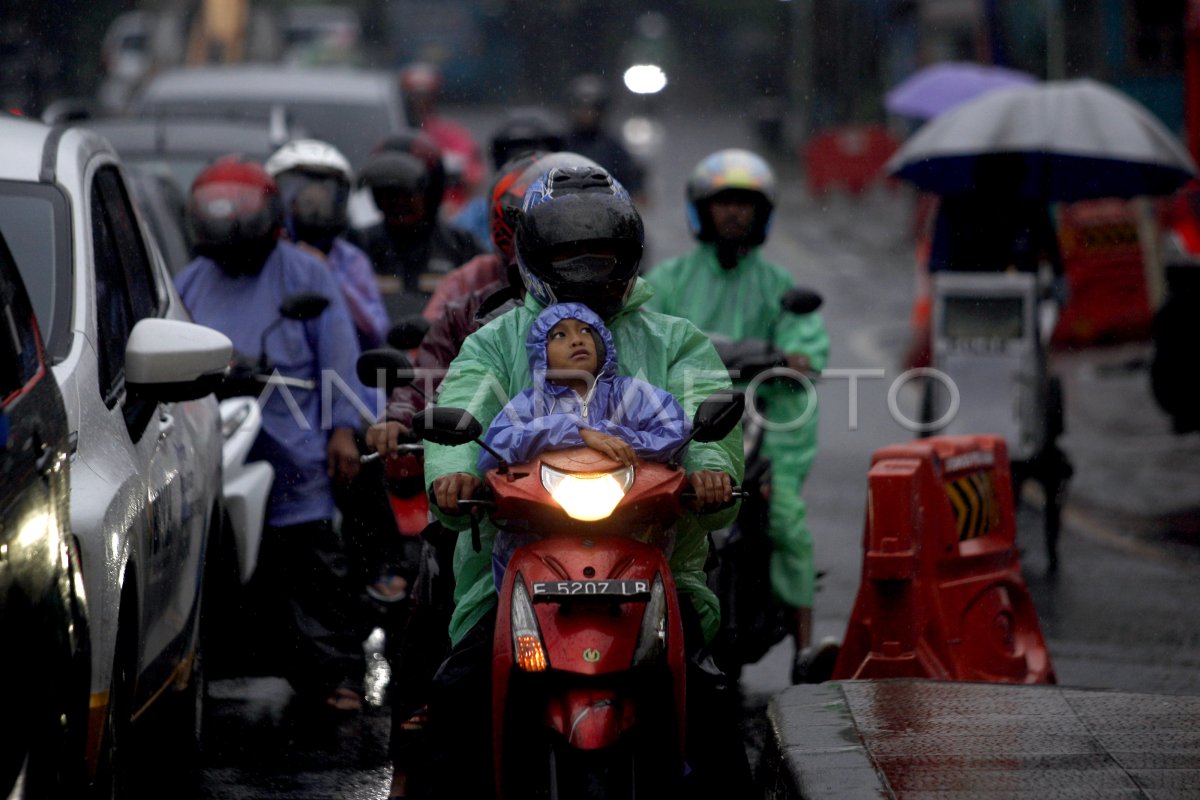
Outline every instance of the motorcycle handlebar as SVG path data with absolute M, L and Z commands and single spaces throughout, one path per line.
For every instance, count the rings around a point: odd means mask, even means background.
M 423 443 L 401 443 L 397 445 L 397 455 L 405 453 L 419 452 L 423 452 Z M 375 451 L 360 456 L 359 463 L 368 463 L 381 459 L 379 451 Z

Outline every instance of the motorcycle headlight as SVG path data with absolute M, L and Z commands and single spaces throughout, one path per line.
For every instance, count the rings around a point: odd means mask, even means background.
M 543 487 L 571 518 L 583 521 L 594 521 L 607 518 L 632 485 L 634 478 L 634 466 L 627 466 L 611 472 L 591 473 L 566 473 L 543 464 L 540 475 Z

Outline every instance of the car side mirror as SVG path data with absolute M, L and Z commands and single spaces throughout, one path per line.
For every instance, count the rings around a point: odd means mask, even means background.
M 402 352 L 389 348 L 378 348 L 361 353 L 356 363 L 356 371 L 359 381 L 365 386 L 383 389 L 389 394 L 395 389 L 411 385 L 414 380 L 414 370 L 410 361 Z
M 161 402 L 180 402 L 199 399 L 214 392 L 225 378 L 233 351 L 232 341 L 220 332 L 199 324 L 177 320 L 147 318 L 135 323 L 126 346 L 125 373 L 128 391 Z

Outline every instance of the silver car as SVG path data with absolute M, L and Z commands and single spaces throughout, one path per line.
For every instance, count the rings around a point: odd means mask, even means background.
M 0 230 L 24 279 L 45 340 L 45 352 L 65 402 L 71 455 L 69 503 L 70 533 L 78 544 L 89 611 L 92 656 L 88 761 L 101 795 L 120 795 L 131 772 L 128 739 L 132 721 L 163 700 L 177 700 L 181 730 L 196 733 L 202 686 L 199 627 L 206 545 L 221 520 L 221 433 L 216 400 L 210 395 L 230 360 L 231 344 L 223 334 L 192 323 L 173 288 L 161 256 L 130 200 L 117 155 L 101 137 L 84 129 L 61 129 L 16 119 L 0 119 Z

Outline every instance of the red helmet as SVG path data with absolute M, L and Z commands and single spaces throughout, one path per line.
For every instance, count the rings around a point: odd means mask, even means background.
M 197 254 L 209 257 L 223 267 L 245 271 L 259 268 L 276 245 L 284 217 L 281 199 L 274 179 L 258 164 L 230 158 L 219 160 L 199 174 L 192 185 L 188 205 L 188 216 L 193 229 Z
M 545 153 L 540 150 L 509 161 L 502 167 L 490 193 L 491 203 L 489 222 L 491 239 L 507 265 L 516 261 L 515 242 L 514 238 L 516 227 L 520 219 L 524 195 L 530 184 L 553 168 L 581 166 L 600 167 L 597 163 L 579 154 L 568 152 Z

